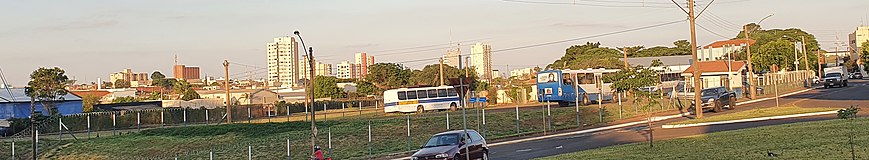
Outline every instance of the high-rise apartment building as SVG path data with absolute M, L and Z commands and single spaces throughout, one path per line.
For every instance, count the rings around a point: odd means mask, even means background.
M 859 61 L 861 56 L 860 52 L 862 51 L 863 47 L 862 48 L 863 43 L 869 42 L 869 26 L 861 26 L 856 29 L 853 33 L 849 34 L 849 43 L 850 47 L 852 50 L 851 59 L 857 59 L 861 64 L 866 62 Z
M 358 75 L 359 71 L 357 70 L 361 70 L 361 68 L 359 64 L 351 63 L 348 61 L 342 61 L 341 63 L 337 64 L 337 72 L 336 77 L 340 79 L 357 79 L 362 77 Z
M 455 67 L 459 68 L 459 55 L 461 54 L 461 50 L 460 48 L 456 48 L 454 49 L 449 49 L 446 54 L 443 58 L 444 64 Z
M 315 59 L 314 62 L 315 66 L 315 75 L 318 76 L 332 76 L 332 64 L 327 64 L 321 63 Z M 300 65 L 298 66 L 300 74 L 299 75 L 300 79 L 309 79 L 310 75 L 310 72 L 308 58 L 307 56 L 301 56 L 302 58 L 301 57 L 298 63 Z
M 200 68 L 195 66 L 191 66 L 179 65 L 176 64 L 174 67 L 174 78 L 180 80 L 196 80 L 200 79 Z
M 355 64 L 357 64 L 359 68 L 360 69 L 356 71 L 358 76 L 363 77 L 367 75 L 368 73 L 368 68 L 369 66 L 374 64 L 374 56 L 372 55 L 368 56 L 366 52 L 355 53 Z
M 149 78 L 149 74 L 147 73 L 134 73 L 131 69 L 127 68 L 128 69 L 125 69 L 120 72 L 110 74 L 109 79 L 110 77 L 110 82 L 113 83 L 117 82 L 118 80 L 122 80 L 129 83 L 134 87 L 139 85 L 143 85 L 148 84 Z M 132 84 L 136 84 L 137 85 L 132 85 Z
M 332 73 L 333 65 L 331 64 L 325 63 L 321 63 L 317 62 L 316 65 L 316 74 L 320 76 L 334 76 L 333 71 Z
M 267 43 L 268 80 L 268 84 L 273 87 L 283 88 L 298 87 L 300 78 L 300 72 L 298 63 L 300 58 L 299 55 L 299 50 L 298 43 L 295 39 L 295 37 L 285 36 L 277 37 L 271 42 Z
M 493 78 L 492 73 L 491 45 L 481 43 L 477 43 L 471 46 L 471 63 L 474 68 L 477 75 L 482 80 L 487 82 Z

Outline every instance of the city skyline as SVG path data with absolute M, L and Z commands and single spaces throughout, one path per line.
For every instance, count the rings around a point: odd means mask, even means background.
M 507 46 L 524 46 L 610 32 L 682 19 L 685 14 L 674 6 L 649 1 L 649 7 L 633 7 L 628 11 L 612 7 L 596 7 L 581 3 L 577 5 L 553 5 L 521 3 L 504 1 L 439 1 L 435 2 L 375 1 L 334 3 L 318 2 L 268 2 L 264 1 L 199 3 L 190 1 L 152 2 L 121 2 L 111 3 L 85 1 L 81 2 L 18 2 L 0 6 L 5 27 L 0 30 L 0 51 L 6 60 L 1 66 L 10 84 L 19 87 L 27 83 L 29 73 L 41 66 L 48 67 L 58 66 L 66 70 L 69 76 L 83 83 L 94 81 L 98 78 L 108 79 L 108 74 L 127 68 L 149 73 L 158 70 L 165 74 L 172 71 L 173 55 L 178 54 L 187 65 L 200 66 L 203 76 L 223 77 L 221 60 L 266 67 L 263 44 L 275 37 L 290 36 L 293 30 L 299 30 L 306 38 L 308 45 L 315 48 L 315 58 L 325 63 L 336 64 L 342 60 L 352 59 L 354 53 L 365 52 L 378 57 L 378 62 L 400 62 L 409 58 L 434 58 L 443 55 L 447 47 L 460 43 L 466 55 L 470 44 L 481 42 L 495 46 L 493 50 Z M 831 50 L 836 39 L 846 43 L 849 35 L 859 24 L 869 24 L 865 9 L 869 2 L 853 0 L 836 3 L 813 1 L 796 4 L 756 0 L 752 1 L 715 1 L 704 16 L 713 15 L 738 25 L 756 21 L 768 14 L 776 14 L 761 25 L 765 28 L 801 28 L 818 37 L 823 49 Z M 493 68 L 504 71 L 537 65 L 544 66 L 562 55 L 564 48 L 587 41 L 600 42 L 607 47 L 620 47 L 625 45 L 670 46 L 673 40 L 688 39 L 687 22 L 662 27 L 597 38 L 532 48 L 493 53 Z M 719 27 L 701 17 L 697 23 L 727 37 L 735 36 L 740 26 Z M 698 29 L 698 45 L 701 46 L 724 38 Z M 436 64 L 437 60 L 405 63 L 409 67 L 417 69 L 427 64 Z M 409 48 L 432 45 L 444 47 L 417 51 Z M 819 10 L 805 10 L 793 9 L 801 5 L 815 6 Z M 236 73 L 255 68 L 234 67 L 230 72 Z M 742 8 L 742 5 L 761 5 L 769 7 Z M 534 59 L 515 58 L 530 54 L 536 55 Z M 305 6 L 295 9 L 279 9 L 287 6 Z M 353 28 L 334 24 L 354 24 Z M 497 17 L 512 17 L 508 21 Z M 511 68 L 507 70 L 503 64 L 510 64 Z M 31 10 L 37 6 L 44 10 Z

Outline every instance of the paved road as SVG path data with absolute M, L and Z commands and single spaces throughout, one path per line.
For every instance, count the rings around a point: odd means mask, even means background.
M 529 159 L 579 151 L 614 145 L 624 144 L 648 141 L 647 125 L 641 124 L 621 128 L 583 134 L 561 136 L 538 140 L 495 146 L 491 147 L 490 156 L 494 159 Z M 865 109 L 869 108 L 869 81 L 863 80 L 852 80 L 849 87 L 825 89 L 817 89 L 785 97 L 780 98 L 779 102 L 782 106 L 793 104 L 803 107 L 847 107 L 855 104 Z M 796 118 L 754 122 L 670 129 L 662 129 L 660 125 L 666 123 L 684 120 L 688 118 L 678 118 L 657 122 L 653 125 L 655 133 L 654 140 L 662 140 L 721 131 L 741 129 L 762 126 L 831 119 L 837 118 L 834 115 L 817 116 Z M 760 107 L 768 107 L 775 106 L 775 100 L 768 100 L 739 106 L 734 110 L 729 110 L 724 113 L 748 110 Z M 706 112 L 705 116 L 719 115 L 723 113 L 710 113 Z M 867 114 L 860 114 L 866 117 Z

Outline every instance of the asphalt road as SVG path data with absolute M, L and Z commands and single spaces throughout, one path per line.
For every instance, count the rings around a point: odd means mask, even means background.
M 647 124 L 641 124 L 626 127 L 583 134 L 567 135 L 538 140 L 495 146 L 490 147 L 490 157 L 497 160 L 504 159 L 529 159 L 598 148 L 603 147 L 624 144 L 648 141 Z M 869 110 L 869 81 L 863 80 L 851 80 L 848 87 L 825 89 L 821 88 L 780 98 L 778 103 L 783 106 L 793 104 L 803 107 L 847 107 L 853 105 Z M 689 119 L 686 117 L 676 118 L 657 122 L 653 124 L 654 130 L 654 140 L 663 140 L 714 132 L 791 123 L 835 119 L 835 115 L 822 115 L 818 116 L 751 122 L 670 129 L 662 129 L 661 124 Z M 704 116 L 710 116 L 753 109 L 760 107 L 762 108 L 776 106 L 774 99 L 741 105 L 734 110 L 729 110 L 722 113 L 705 113 Z M 864 112 L 861 116 L 868 116 Z

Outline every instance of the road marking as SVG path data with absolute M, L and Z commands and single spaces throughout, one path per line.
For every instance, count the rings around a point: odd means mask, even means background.
M 491 144 L 487 145 L 491 147 L 496 146 L 524 142 L 537 140 L 550 138 L 555 137 L 559 137 L 569 135 L 581 134 L 613 129 L 647 123 L 646 119 L 643 121 L 632 122 L 615 125 L 596 128 L 590 129 L 571 132 L 557 134 L 521 139 L 509 141 L 501 142 Z M 651 121 L 660 121 L 668 119 L 682 117 L 688 114 L 686 113 L 680 114 L 668 116 L 658 117 L 654 117 Z
M 741 105 L 753 103 L 774 99 L 776 97 L 766 97 L 768 98 L 763 98 L 759 99 L 751 100 L 743 102 L 739 102 L 735 104 L 737 105 Z M 806 89 L 794 92 L 783 94 L 778 96 L 779 98 L 788 96 L 805 92 L 812 90 L 814 88 L 808 88 L 810 89 Z
M 527 152 L 533 150 L 531 149 L 524 149 L 520 150 L 516 150 L 516 152 Z
M 789 115 L 779 116 L 764 117 L 756 118 L 745 119 L 726 121 L 713 122 L 703 123 L 685 124 L 667 125 L 662 125 L 662 128 L 668 129 L 677 128 L 693 127 L 700 126 L 704 126 L 724 124 L 739 123 L 745 122 L 760 121 L 780 119 L 799 117 L 812 116 L 831 114 L 835 114 L 839 112 L 837 111 L 828 111 L 826 112 L 820 112 L 800 114 Z
M 562 149 L 564 147 L 561 145 L 556 147 L 554 148 L 556 149 Z

